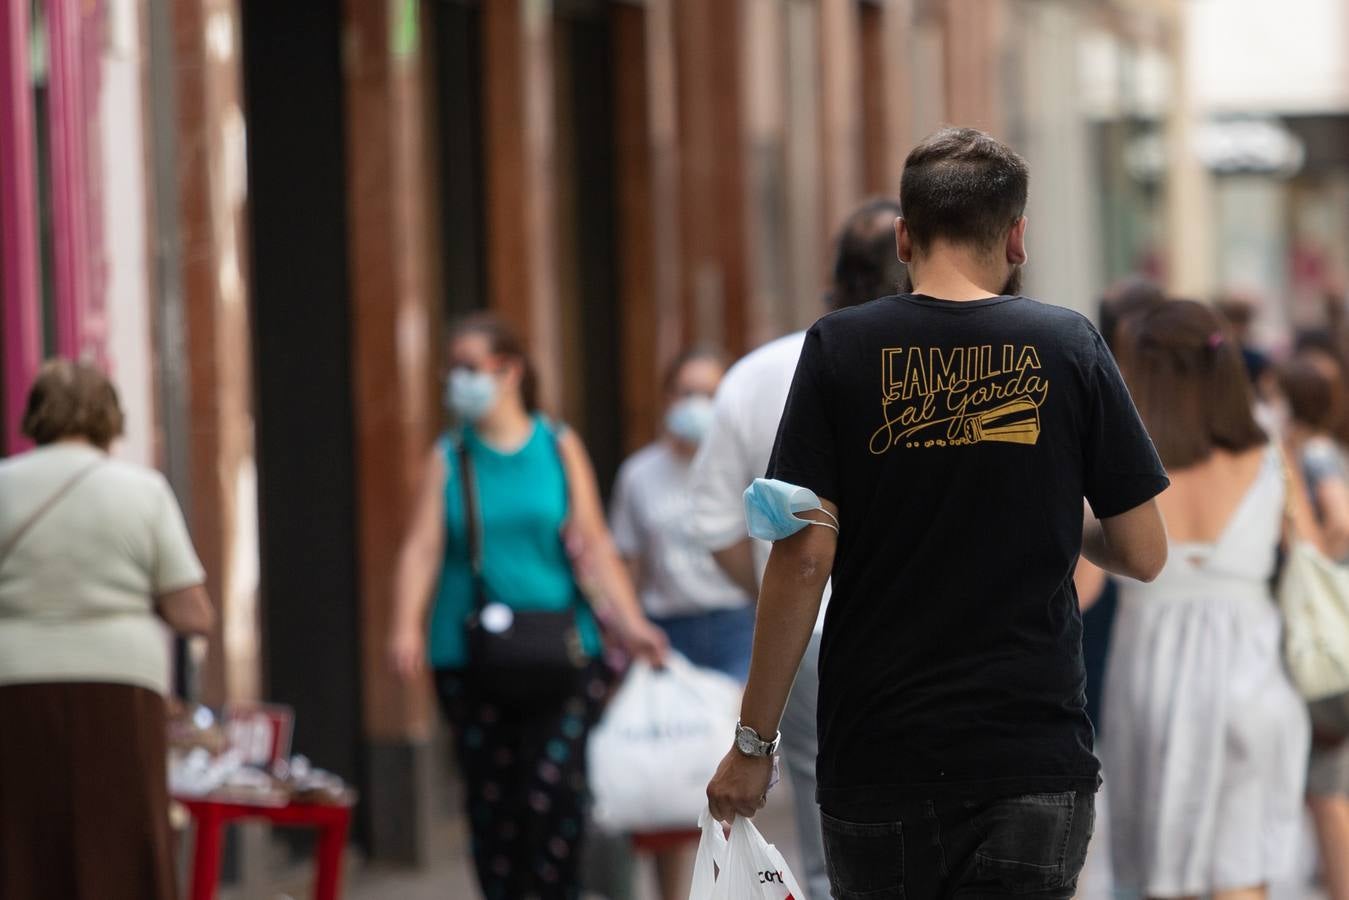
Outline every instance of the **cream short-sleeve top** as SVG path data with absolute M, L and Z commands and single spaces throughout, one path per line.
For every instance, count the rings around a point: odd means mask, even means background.
M 169 690 L 169 634 L 154 610 L 155 597 L 203 583 L 205 574 L 191 543 L 180 508 L 166 480 L 157 471 L 107 458 L 89 445 L 58 442 L 0 461 L 0 546 L 74 475 L 98 460 L 98 464 L 38 520 L 0 563 L 0 685 L 81 681 L 138 685 L 166 695 Z

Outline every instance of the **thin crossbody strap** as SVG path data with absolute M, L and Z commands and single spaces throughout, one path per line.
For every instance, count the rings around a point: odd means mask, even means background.
M 101 465 L 105 461 L 101 456 L 87 465 L 68 478 L 58 489 L 25 520 L 17 528 L 0 548 L 0 565 L 4 562 L 30 530 L 90 473 Z
M 1290 546 L 1294 541 L 1299 539 L 1296 514 L 1297 504 L 1300 499 L 1296 496 L 1297 490 L 1297 483 L 1293 477 L 1290 458 L 1285 447 L 1276 443 L 1276 451 L 1279 457 L 1285 490 L 1283 511 L 1285 535 L 1285 539 Z
M 472 573 L 474 613 L 479 615 L 487 605 L 486 588 L 483 573 L 483 540 L 475 472 L 467 442 L 460 434 L 457 448 L 469 559 Z

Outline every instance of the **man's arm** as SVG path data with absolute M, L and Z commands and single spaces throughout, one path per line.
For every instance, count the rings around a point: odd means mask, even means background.
M 1079 602 L 1079 608 L 1084 613 L 1095 605 L 1103 594 L 1106 582 L 1106 575 L 1103 570 L 1084 558 L 1079 558 L 1073 577 L 1074 584 Z
M 831 573 L 838 535 L 832 528 L 809 526 L 790 537 L 774 543 L 765 573 L 758 604 L 751 668 L 741 707 L 741 722 L 769 741 L 775 734 L 817 617 L 823 592 Z M 733 747 L 723 760 L 707 791 L 712 815 L 725 822 L 737 815 L 752 817 L 764 804 L 773 763 L 770 758 L 747 757 Z M 816 510 L 799 514 L 823 523 L 829 519 Z M 837 518 L 837 506 L 828 500 L 821 500 L 824 509 Z
M 751 597 L 755 597 L 759 590 L 756 567 L 753 552 L 753 540 L 746 538 L 726 548 L 712 552 L 712 556 L 718 567 L 730 580 Z
M 1165 525 L 1156 501 L 1152 499 L 1122 514 L 1103 519 L 1088 518 L 1084 523 L 1083 554 L 1090 562 L 1109 572 L 1144 582 L 1151 582 L 1159 575 L 1167 559 L 1168 549 Z

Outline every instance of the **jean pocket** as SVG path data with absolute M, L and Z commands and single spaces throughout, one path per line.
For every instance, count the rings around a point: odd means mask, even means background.
M 980 817 L 984 838 L 974 855 L 978 880 L 995 883 L 1012 892 L 1031 892 L 1072 887 L 1083 864 L 1092 828 L 1093 812 L 1092 798 L 1071 792 L 1026 795 L 998 801 L 987 807 Z
M 856 823 L 840 820 L 821 813 L 824 850 L 834 900 L 899 900 L 903 899 L 904 861 L 903 830 L 901 823 Z

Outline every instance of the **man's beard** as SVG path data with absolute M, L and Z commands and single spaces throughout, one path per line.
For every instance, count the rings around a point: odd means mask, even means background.
M 1006 280 L 1000 293 L 1004 296 L 1017 296 L 1021 294 L 1023 282 L 1023 270 L 1021 265 L 1014 265 Z M 899 280 L 899 294 L 913 294 L 913 286 L 908 267 L 906 266 Z

